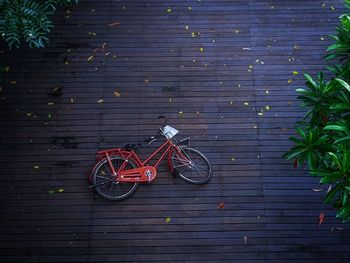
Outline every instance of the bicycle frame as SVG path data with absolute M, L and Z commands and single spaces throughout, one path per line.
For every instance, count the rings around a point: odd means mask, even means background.
M 153 181 L 156 177 L 157 173 L 157 169 L 162 161 L 168 156 L 168 165 L 172 173 L 175 169 L 172 167 L 171 158 L 173 151 L 177 151 L 183 161 L 188 162 L 190 161 L 187 158 L 181 151 L 179 146 L 174 143 L 171 139 L 168 139 L 148 157 L 143 161 L 139 157 L 134 150 L 129 151 L 119 148 L 112 149 L 101 151 L 97 153 L 97 159 L 101 160 L 105 158 L 108 160 L 109 166 L 117 182 L 149 182 Z M 116 172 L 110 158 L 110 156 L 114 155 L 118 155 L 124 158 L 125 160 L 121 166 Z M 132 169 L 125 169 L 126 166 L 130 161 L 136 164 L 139 167 Z M 153 166 L 148 163 L 158 154 L 163 150 L 163 152 L 157 160 Z

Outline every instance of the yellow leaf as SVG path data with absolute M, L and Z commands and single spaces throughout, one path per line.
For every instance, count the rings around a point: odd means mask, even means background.
M 258 112 L 258 114 L 257 112 L 258 116 L 263 116 L 263 112 Z
M 244 105 L 247 106 L 250 104 L 248 102 L 244 102 Z
M 288 83 L 292 83 L 293 81 L 294 80 L 290 79 L 289 78 Z
M 30 117 L 31 116 L 33 115 L 30 113 L 25 114 Z
M 266 105 L 265 108 L 265 110 L 270 110 L 270 109 L 269 105 Z
M 249 68 L 252 69 L 253 67 L 253 65 L 249 65 Z
M 65 189 L 61 188 L 59 189 L 58 190 L 59 194 L 60 193 L 64 192 L 64 190 Z
M 294 74 L 292 75 L 298 75 L 300 73 L 296 71 L 291 72 Z
M 179 113 L 178 111 L 179 117 L 183 117 L 184 112 L 183 111 L 179 111 Z
M 172 217 L 166 217 L 165 219 L 165 223 L 170 223 L 172 219 L 170 218 Z
M 90 62 L 92 59 L 93 61 L 94 56 L 92 55 L 88 57 L 87 61 Z
M 331 11 L 335 11 L 335 9 L 333 5 L 330 7 Z
M 114 93 L 115 97 L 120 97 L 121 95 L 119 92 L 115 91 Z
M 103 99 L 99 99 L 98 101 L 97 99 L 97 103 L 103 103 L 105 101 Z
M 36 168 L 36 170 L 40 168 L 40 166 L 39 165 L 35 165 L 34 168 L 35 170 Z
M 204 50 L 204 48 L 202 47 L 200 47 L 200 52 L 203 52 Z
M 171 13 L 172 12 L 172 8 L 168 7 L 166 10 L 167 13 Z

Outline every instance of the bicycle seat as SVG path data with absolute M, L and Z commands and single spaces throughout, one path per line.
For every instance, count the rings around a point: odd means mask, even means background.
M 125 149 L 129 151 L 134 150 L 135 150 L 140 146 L 137 144 L 126 144 Z

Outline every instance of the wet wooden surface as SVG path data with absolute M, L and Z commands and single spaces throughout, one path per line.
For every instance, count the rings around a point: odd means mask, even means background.
M 48 49 L 5 51 L 0 55 L 0 63 L 10 67 L 10 71 L 3 74 L 0 112 L 1 130 L 0 148 L 1 178 L 1 262 L 10 262 L 245 262 L 350 262 L 349 224 L 342 225 L 330 206 L 321 202 L 327 189 L 301 169 L 295 169 L 280 156 L 291 146 L 287 138 L 294 133 L 293 126 L 302 116 L 294 90 L 303 84 L 302 72 L 314 74 L 324 68 L 323 57 L 330 42 L 325 36 L 334 32 L 340 14 L 344 11 L 341 1 L 263 1 L 228 1 L 224 0 L 178 1 L 106 1 L 81 0 L 79 4 L 61 9 L 54 18 L 55 26 Z M 123 146 L 127 143 L 133 143 L 155 134 L 159 125 L 158 115 L 167 115 L 172 125 L 181 131 L 179 137 L 192 136 L 192 146 L 202 151 L 211 161 L 214 172 L 212 182 L 203 186 L 192 186 L 172 177 L 165 166 L 161 166 L 158 179 L 150 185 L 142 185 L 132 197 L 121 202 L 105 201 L 89 190 L 85 174 L 93 167 L 95 150 Z M 325 222 L 318 226 L 319 213 L 325 213 Z M 311 191 L 320 188 L 321 192 Z

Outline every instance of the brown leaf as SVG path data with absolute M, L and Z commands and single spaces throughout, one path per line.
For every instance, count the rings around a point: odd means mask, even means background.
M 324 221 L 325 216 L 323 212 L 321 214 L 320 212 L 318 225 L 320 226 Z
M 94 56 L 92 55 L 88 57 L 87 61 L 90 62 L 92 59 L 93 61 Z
M 120 22 L 113 22 L 109 24 L 106 26 L 113 27 L 121 24 L 120 23 Z
M 225 205 L 222 201 L 219 205 L 218 203 L 218 207 L 217 205 L 216 209 L 223 209 Z
M 117 91 L 114 92 L 115 97 L 120 97 L 122 95 Z

